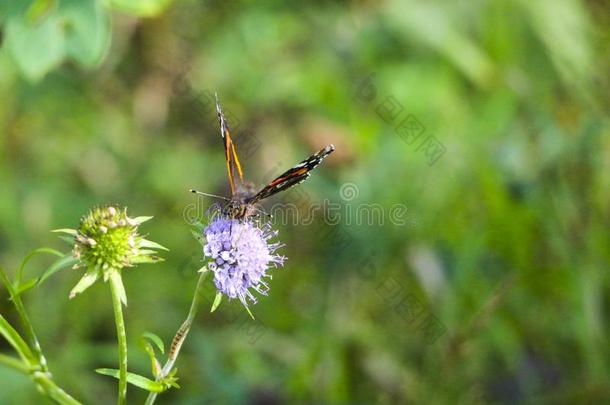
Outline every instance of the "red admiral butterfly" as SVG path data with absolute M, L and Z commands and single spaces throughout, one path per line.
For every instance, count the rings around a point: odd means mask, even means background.
M 320 164 L 326 157 L 335 150 L 334 145 L 330 144 L 280 175 L 256 193 L 252 193 L 244 183 L 242 168 L 233 142 L 231 138 L 228 124 L 221 109 L 217 96 L 216 97 L 216 109 L 224 145 L 226 165 L 231 193 L 231 199 L 191 190 L 191 192 L 226 199 L 228 203 L 222 212 L 232 218 L 242 219 L 254 215 L 257 210 L 255 205 L 262 200 L 278 193 L 302 182 L 310 176 L 310 171 Z M 239 190 L 235 181 L 236 171 L 241 184 Z

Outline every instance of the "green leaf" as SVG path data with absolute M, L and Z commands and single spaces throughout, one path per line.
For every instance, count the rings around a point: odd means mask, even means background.
M 83 292 L 97 281 L 100 277 L 100 271 L 94 268 L 87 270 L 87 271 L 79 281 L 76 286 L 72 289 L 69 295 L 70 299 L 74 298 L 77 294 L 79 294 Z
M 38 281 L 38 278 L 33 278 L 29 280 L 20 284 L 16 287 L 16 293 L 17 295 L 21 295 L 23 293 L 36 286 Z
M 132 14 L 141 17 L 154 17 L 160 14 L 171 4 L 173 0 L 112 0 L 112 6 L 124 12 Z
M 14 369 L 19 371 L 27 375 L 31 372 L 31 367 L 27 363 L 12 356 L 6 355 L 0 353 L 0 364 Z
M 157 335 L 151 332 L 146 331 L 142 334 L 141 338 L 143 339 L 147 339 L 154 343 L 160 351 L 162 353 L 164 353 L 164 344 L 161 338 Z
M 221 303 L 223 294 L 221 292 L 217 292 L 212 306 L 210 312 L 214 312 L 220 304 Z
M 69 267 L 71 267 L 79 262 L 79 259 L 69 255 L 67 255 L 58 260 L 51 265 L 43 274 L 37 281 L 37 285 L 41 284 L 47 279 L 51 276 L 59 271 Z
M 139 225 L 153 218 L 152 216 L 141 216 L 133 218 L 133 222 L 134 221 L 136 225 Z
M 133 373 L 127 372 L 127 382 L 138 387 L 150 392 L 156 393 L 160 393 L 166 390 L 165 386 L 160 382 L 154 381 L 147 378 L 143 376 Z M 100 374 L 110 376 L 119 379 L 119 370 L 115 369 L 101 368 L 94 370 Z
M 141 255 L 143 256 L 138 256 L 130 260 L 132 264 L 151 263 L 156 263 L 164 260 L 165 259 L 155 256 Z
M 151 362 L 151 369 L 152 373 L 156 378 L 160 373 L 162 368 L 156 357 L 153 347 L 150 342 L 142 338 L 138 342 L 139 347 L 146 353 L 147 353 Z
M 152 373 L 156 378 L 160 373 L 162 368 L 158 360 L 157 360 L 153 346 L 150 344 L 149 340 L 155 344 L 163 354 L 164 352 L 164 346 L 163 342 L 160 337 L 153 333 L 149 332 L 145 332 L 140 338 L 138 342 L 139 346 L 147 353 L 151 361 L 151 367 Z
M 159 249 L 168 251 L 170 250 L 161 245 L 157 243 L 146 239 L 142 239 L 139 244 L 141 246 L 139 247 L 148 248 Z
M 65 236 L 59 236 L 59 238 L 67 243 L 69 244 L 67 245 L 73 246 L 74 244 L 74 238 L 69 237 Z
M 77 237 L 78 231 L 74 229 L 65 228 L 61 228 L 63 229 L 56 229 L 51 231 L 51 232 L 58 233 L 66 233 Z
M 51 70 L 60 65 L 65 55 L 65 44 L 64 33 L 61 26 L 62 20 L 55 14 L 51 14 L 36 24 L 31 24 L 26 20 L 25 13 L 17 12 L 9 15 L 6 24 L 6 47 L 24 76 L 31 82 L 39 81 Z
M 109 271 L 109 277 L 110 281 L 114 286 L 119 296 L 120 300 L 123 304 L 123 305 L 127 306 L 127 299 L 125 290 L 124 286 L 120 272 L 116 270 Z
M 54 249 L 50 248 L 42 247 L 44 248 L 39 248 L 32 251 L 26 255 L 21 264 L 17 272 L 16 284 L 20 285 L 22 279 L 24 270 L 26 265 L 32 258 L 38 254 L 45 253 L 55 255 L 63 258 L 64 254 Z
M 93 0 L 62 0 L 59 13 L 60 13 L 64 21 L 66 33 L 66 49 L 67 55 L 75 60 L 85 67 L 91 68 L 98 65 L 102 60 L 109 47 L 111 37 L 110 20 L 110 16 L 104 5 L 101 1 Z
M 31 363 L 35 358 L 30 348 L 19 334 L 1 314 L 0 317 L 0 333 L 15 350 L 24 362 Z

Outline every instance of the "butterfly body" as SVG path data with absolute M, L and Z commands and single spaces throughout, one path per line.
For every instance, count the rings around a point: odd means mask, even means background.
M 298 184 L 310 177 L 310 172 L 335 150 L 334 145 L 330 144 L 280 175 L 256 193 L 251 184 L 244 182 L 242 169 L 236 151 L 235 146 L 231 138 L 228 124 L 221 109 L 218 99 L 216 99 L 216 108 L 224 144 L 226 164 L 231 192 L 231 198 L 226 198 L 227 202 L 223 209 L 223 214 L 230 218 L 243 219 L 255 215 L 259 210 L 255 205 L 262 200 Z M 235 181 L 237 176 L 242 184 L 237 185 Z
M 237 218 L 235 219 L 246 218 L 254 215 L 258 212 L 255 204 L 248 203 L 248 201 L 255 193 L 250 190 L 239 190 L 239 188 L 236 192 L 222 209 L 223 214 L 231 218 Z

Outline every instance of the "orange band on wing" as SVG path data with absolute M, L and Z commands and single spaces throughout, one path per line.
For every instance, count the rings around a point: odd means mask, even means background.
M 307 167 L 303 167 L 294 172 L 291 173 L 286 176 L 283 176 L 276 179 L 270 183 L 267 187 L 272 187 L 283 182 L 288 179 L 307 173 L 308 169 Z
M 225 157 L 226 161 L 226 165 L 229 178 L 229 182 L 231 190 L 232 195 L 235 194 L 235 190 L 234 179 L 230 162 L 230 153 L 228 149 L 226 151 Z
M 236 167 L 239 175 L 240 180 L 243 182 L 243 174 L 242 170 L 241 165 L 238 158 L 234 144 L 231 141 L 231 148 L 232 154 L 235 160 Z

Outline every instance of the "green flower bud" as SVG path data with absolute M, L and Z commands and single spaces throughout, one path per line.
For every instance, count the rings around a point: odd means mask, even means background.
M 156 256 L 156 249 L 166 249 L 162 246 L 146 239 L 138 233 L 138 226 L 153 217 L 128 217 L 126 208 L 120 209 L 112 206 L 93 209 L 81 219 L 78 230 L 67 229 L 57 230 L 74 236 L 73 256 L 80 260 L 75 267 L 84 267 L 88 270 L 70 294 L 70 299 L 82 292 L 101 277 L 105 281 L 112 277 L 120 277 L 120 271 L 126 267 L 131 267 L 139 263 L 152 263 L 163 260 Z

